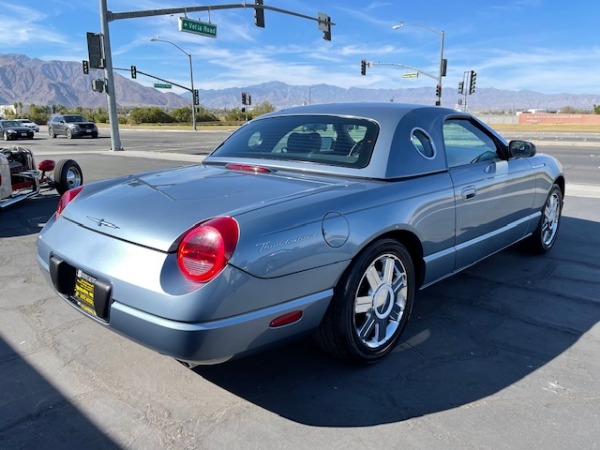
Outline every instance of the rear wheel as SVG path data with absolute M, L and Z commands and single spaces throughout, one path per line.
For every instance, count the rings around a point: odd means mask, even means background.
M 372 244 L 359 255 L 335 288 L 333 298 L 323 321 L 315 334 L 315 340 L 320 347 L 337 358 L 363 363 L 372 363 L 381 359 L 391 352 L 397 343 L 408 321 L 414 298 L 415 278 L 413 263 L 410 254 L 403 245 L 392 239 L 383 239 Z
M 65 192 L 71 189 L 81 186 L 83 183 L 83 178 L 82 171 L 78 163 L 73 160 L 67 159 L 69 160 L 60 160 L 56 165 L 54 171 L 54 175 L 55 187 L 58 193 L 62 195 Z
M 542 210 L 542 215 L 536 230 L 532 235 L 523 242 L 525 249 L 533 253 L 542 254 L 546 252 L 552 248 L 556 240 L 559 229 L 563 203 L 563 195 L 559 186 L 555 184 L 551 189 L 544 206 Z

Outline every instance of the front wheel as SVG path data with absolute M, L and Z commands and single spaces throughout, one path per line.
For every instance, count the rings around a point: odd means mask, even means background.
M 66 132 L 66 136 L 68 139 L 72 139 L 73 137 L 73 133 L 71 129 L 69 128 L 67 128 Z
M 6 141 L 10 140 L 10 136 L 9 136 L 8 132 L 5 131 L 3 134 L 3 137 L 5 141 Z
M 562 191 L 559 186 L 555 184 L 550 191 L 545 204 L 542 210 L 542 215 L 535 232 L 528 238 L 524 242 L 525 249 L 536 254 L 542 254 L 550 250 L 553 246 L 557 238 L 559 229 L 563 203 L 563 196 Z
M 82 171 L 78 163 L 73 160 L 67 159 L 69 160 L 60 160 L 56 165 L 54 171 L 54 175 L 55 187 L 58 193 L 62 195 L 65 192 L 71 189 L 81 186 L 83 183 L 83 176 Z
M 48 133 L 50 137 L 54 139 L 55 138 L 57 137 L 56 133 L 55 133 L 53 128 L 51 127 L 48 128 Z
M 397 343 L 408 321 L 412 307 L 416 285 L 414 268 L 411 256 L 403 245 L 393 239 L 383 239 L 370 245 L 358 256 L 336 286 L 331 303 L 321 324 L 315 335 L 315 340 L 320 347 L 337 358 L 366 364 L 376 362 L 391 352 Z

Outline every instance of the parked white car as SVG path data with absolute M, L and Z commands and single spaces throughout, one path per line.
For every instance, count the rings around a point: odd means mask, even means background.
M 31 129 L 35 132 L 39 132 L 40 131 L 39 126 L 35 123 L 28 119 L 16 119 L 16 121 L 20 123 L 22 127 L 23 126 Z

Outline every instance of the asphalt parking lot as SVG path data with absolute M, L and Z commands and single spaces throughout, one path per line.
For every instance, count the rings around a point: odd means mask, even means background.
M 156 449 L 289 449 L 428 448 L 461 449 L 549 449 L 600 448 L 600 337 L 600 185 L 569 178 L 560 234 L 555 248 L 547 255 L 533 257 L 512 248 L 420 293 L 402 344 L 384 362 L 368 367 L 351 366 L 330 359 L 305 340 L 242 360 L 189 370 L 170 358 L 154 353 L 91 322 L 59 300 L 40 275 L 35 258 L 36 234 L 55 210 L 59 197 L 52 192 L 0 212 L 0 449 L 36 448 L 55 449 L 107 448 Z M 37 139 L 30 145 L 39 157 L 74 158 L 81 164 L 87 181 L 135 172 L 187 164 L 200 158 L 194 150 L 175 151 L 160 143 L 151 149 L 125 136 L 126 152 L 106 152 L 106 140 L 97 140 L 93 151 L 89 140 L 74 141 Z M 199 134 L 199 141 L 212 142 L 213 136 Z M 159 142 L 158 134 L 148 141 Z

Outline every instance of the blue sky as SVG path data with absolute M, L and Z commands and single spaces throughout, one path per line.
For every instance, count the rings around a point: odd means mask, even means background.
M 192 55 L 195 87 L 205 89 L 240 87 L 275 80 L 294 85 L 329 84 L 345 87 L 400 88 L 435 86 L 435 80 L 422 75 L 415 79 L 405 79 L 401 75 L 411 71 L 395 65 L 376 65 L 368 69 L 367 76 L 360 76 L 360 59 L 379 63 L 408 65 L 433 74 L 437 74 L 440 55 L 441 30 L 445 37 L 444 55 L 448 60 L 448 71 L 443 84 L 455 88 L 466 70 L 477 71 L 477 87 L 516 90 L 530 90 L 547 93 L 600 94 L 600 34 L 597 30 L 600 2 L 588 0 L 464 0 L 460 2 L 400 0 L 355 0 L 335 1 L 265 0 L 265 4 L 316 17 L 318 12 L 326 12 L 334 23 L 331 43 L 323 40 L 315 22 L 270 11 L 265 12 L 266 29 L 255 27 L 252 8 L 202 13 L 188 13 L 189 18 L 215 23 L 219 29 L 216 40 L 178 31 L 178 16 L 162 16 L 114 21 L 109 25 L 115 67 L 137 66 L 141 70 L 184 85 L 189 86 L 189 59 L 171 44 L 149 41 L 153 36 L 173 42 Z M 80 61 L 87 58 L 86 32 L 100 32 L 99 0 L 53 0 L 22 2 L 0 0 L 0 38 L 2 53 L 17 53 L 41 59 Z M 117 12 L 237 3 L 232 0 L 212 2 L 156 0 L 108 0 L 108 9 Z M 139 75 L 137 81 L 150 86 L 155 81 Z M 396 30 L 391 27 L 403 21 L 406 27 Z

